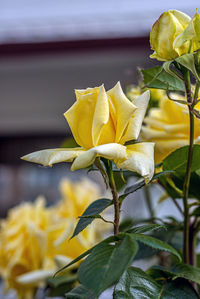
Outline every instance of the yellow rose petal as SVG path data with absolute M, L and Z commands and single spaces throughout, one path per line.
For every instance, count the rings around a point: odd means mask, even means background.
M 68 149 L 56 148 L 58 149 L 50 149 L 38 151 L 31 153 L 22 157 L 21 159 L 31 162 L 41 164 L 45 166 L 53 166 L 51 165 L 57 163 L 62 162 L 70 162 L 83 152 L 84 150 L 80 148 L 76 148 Z
M 99 92 L 97 100 L 93 118 L 92 130 L 92 134 L 93 144 L 95 146 L 97 145 L 104 125 L 108 123 L 109 119 L 109 106 L 108 97 L 104 88 L 104 86 L 101 86 L 99 90 Z
M 111 160 L 118 159 L 125 159 L 126 157 L 126 147 L 120 144 L 114 143 L 109 143 L 111 144 L 106 144 L 95 147 L 87 151 L 86 151 L 76 158 L 73 163 L 71 169 L 73 171 L 81 168 L 85 168 L 91 165 L 95 160 L 97 156 L 103 157 Z
M 123 91 L 119 82 L 112 89 L 107 92 L 108 96 L 109 95 L 113 105 L 115 107 L 116 113 L 116 133 L 115 142 L 118 143 L 122 137 L 123 134 L 133 113 L 137 108 L 134 104 L 130 102 L 123 92 Z
M 158 163 L 168 156 L 168 155 L 176 149 L 184 146 L 188 144 L 188 140 L 186 139 L 170 139 L 172 140 L 167 139 L 169 140 L 158 140 L 156 141 L 155 156 L 155 163 Z
M 55 274 L 56 268 L 52 270 L 39 270 L 31 271 L 25 274 L 21 275 L 19 275 L 16 279 L 16 280 L 19 284 L 26 285 L 34 285 L 32 284 L 38 285 L 41 281 L 45 281 L 46 279 L 51 277 Z
M 74 104 L 64 115 L 72 131 L 74 138 L 79 145 L 85 148 L 90 148 L 94 146 L 93 142 L 92 129 L 93 121 L 95 110 L 100 88 L 96 88 L 91 90 L 89 89 L 85 91 L 87 92 L 82 92 L 82 94 L 79 94 L 78 101 L 74 103 Z
M 141 95 L 136 98 L 135 99 L 133 102 L 134 104 L 138 109 L 135 110 L 130 120 L 125 134 L 122 138 L 120 143 L 124 143 L 130 140 L 133 140 L 138 138 L 141 128 L 142 124 L 146 111 L 149 102 L 150 96 L 150 91 L 146 91 Z
M 127 156 L 126 160 L 118 160 L 114 161 L 116 164 L 118 168 L 126 169 L 131 171 L 136 172 L 143 176 L 147 184 L 150 181 L 153 176 L 154 172 L 154 143 L 146 142 L 143 143 L 138 143 L 131 145 L 126 146 L 127 150 Z

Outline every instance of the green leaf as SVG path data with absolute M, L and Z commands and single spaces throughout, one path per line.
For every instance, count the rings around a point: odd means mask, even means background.
M 194 56 L 193 54 L 187 54 L 183 55 L 175 59 L 176 63 L 177 62 L 186 68 L 191 71 L 198 81 L 199 79 L 200 81 L 200 79 L 197 72 L 195 65 L 195 61 Z
M 151 231 L 157 230 L 160 229 L 165 229 L 166 231 L 166 227 L 164 225 L 156 224 L 147 224 L 143 225 L 134 227 L 133 228 L 128 230 L 127 233 L 145 233 Z
M 113 172 L 114 177 L 117 190 L 119 191 L 126 185 L 129 178 L 134 176 L 136 174 L 130 171 L 118 169 L 114 168 L 114 167 L 113 165 L 114 170 L 113 168 Z
M 161 297 L 161 299 L 198 299 L 199 297 L 199 296 L 188 281 L 184 279 L 175 279 L 177 280 L 167 282 L 164 287 L 163 293 Z
M 104 243 L 96 247 L 89 256 L 83 262 L 80 267 L 78 271 L 78 277 L 80 282 L 87 288 L 91 290 L 98 297 L 104 290 L 112 285 L 120 278 L 123 273 L 131 263 L 138 249 L 137 242 L 133 239 L 131 235 L 127 235 L 117 244 L 113 245 Z
M 89 249 L 76 258 L 65 266 L 58 270 L 54 275 L 54 277 L 65 270 L 67 268 L 81 260 L 88 255 L 98 246 L 105 243 L 109 244 L 109 243 L 122 240 L 126 235 L 125 233 L 120 233 L 120 234 L 112 236 L 109 237 L 105 239 L 99 243 Z
M 146 274 L 150 275 L 153 279 L 158 280 L 156 281 L 163 279 L 163 278 L 168 279 L 173 279 L 175 277 L 174 273 L 171 272 L 167 270 L 162 266 L 153 266 L 147 270 L 146 273 Z
M 126 188 L 124 192 L 119 198 L 120 203 L 122 203 L 125 198 L 130 194 L 135 192 L 146 185 L 145 181 L 143 180 L 145 179 L 142 179 L 138 180 L 135 184 L 131 186 Z M 153 181 L 164 175 L 174 172 L 170 170 L 171 171 L 165 171 L 155 174 L 152 179 L 151 182 L 147 183 L 149 184 Z
M 118 283 L 115 287 L 113 297 L 115 299 L 197 299 L 198 296 L 194 290 L 188 282 L 184 280 L 176 280 L 172 282 L 169 282 L 161 280 L 161 283 L 159 283 L 153 279 L 150 275 L 146 274 L 145 272 L 138 268 L 130 267 L 124 274 Z
M 200 182 L 200 174 L 199 176 L 198 171 L 193 171 L 191 175 L 189 191 L 189 197 L 193 198 L 194 197 L 200 200 L 200 194 L 199 190 Z M 172 179 L 178 188 L 183 190 L 184 180 L 185 179 L 184 175 L 174 176 L 172 174 Z
M 174 266 L 171 271 L 166 270 L 162 267 L 158 266 L 157 267 L 153 267 L 147 271 L 148 274 L 154 277 L 158 276 L 158 275 L 172 278 L 174 279 L 179 278 L 183 278 L 187 280 L 192 281 L 198 284 L 200 284 L 200 269 L 196 267 L 186 264 L 181 263 Z
M 166 72 L 170 74 L 176 78 L 180 80 L 183 80 L 178 73 L 174 70 L 170 68 L 170 67 L 173 62 L 172 59 L 171 61 L 167 61 L 163 63 L 163 67 Z
M 143 75 L 144 81 L 145 86 L 149 88 L 154 88 L 167 90 L 167 89 L 171 91 L 181 91 L 185 92 L 185 87 L 183 81 L 166 72 L 163 68 L 162 66 L 157 66 L 150 69 L 143 70 L 141 71 Z
M 139 248 L 137 253 L 134 259 L 134 261 L 139 260 L 141 260 L 148 259 L 154 256 L 158 255 L 158 251 L 150 247 L 145 245 L 145 244 L 138 242 Z
M 74 287 L 74 284 L 77 280 L 77 275 L 70 275 L 69 273 L 66 275 L 64 275 L 52 278 L 47 279 L 47 293 L 48 297 L 63 296 L 63 295 Z
M 77 280 L 77 276 L 76 274 L 72 275 L 71 275 L 68 273 L 69 274 L 65 275 L 49 278 L 47 280 L 47 284 L 51 287 L 55 288 L 61 285 L 61 284 L 74 282 L 75 281 Z
M 70 299 L 94 299 L 96 298 L 92 292 L 82 285 L 81 285 L 77 286 L 77 287 L 66 294 L 65 293 L 65 298 Z
M 133 233 L 132 235 L 135 240 L 145 244 L 146 245 L 153 248 L 158 250 L 165 251 L 169 252 L 174 255 L 181 261 L 182 259 L 179 253 L 173 247 L 166 243 L 162 241 L 151 236 L 141 234 Z
M 132 228 L 135 223 L 133 219 L 131 218 L 124 218 L 120 223 L 119 228 L 119 232 L 123 232 L 127 231 L 127 230 Z
M 182 198 L 182 196 L 181 192 L 182 188 L 180 188 L 180 191 L 174 180 L 175 176 L 172 174 L 170 174 L 170 176 L 163 177 L 159 178 L 159 180 L 163 187 L 170 197 L 175 199 L 178 198 Z
M 177 277 L 185 278 L 186 279 L 194 282 L 198 284 L 200 284 L 200 269 L 196 267 L 190 265 L 182 264 L 177 264 L 172 270 L 172 271 L 176 276 Z
M 174 151 L 166 157 L 163 161 L 163 170 L 167 171 L 168 170 L 172 170 L 179 174 L 185 174 L 187 165 L 187 161 L 188 153 L 189 146 L 184 146 Z M 199 169 L 200 167 L 200 145 L 195 144 L 193 147 L 193 156 L 191 168 L 191 172 L 193 172 Z
M 89 206 L 84 212 L 82 215 L 83 216 L 95 216 L 99 214 L 109 206 L 110 206 L 112 202 L 111 200 L 106 198 L 102 198 L 95 201 L 91 204 Z M 85 218 L 81 217 L 77 225 L 71 238 L 75 237 L 77 235 L 82 231 L 90 224 L 92 223 L 92 221 L 97 217 L 89 217 Z
M 133 267 L 129 267 L 115 287 L 114 291 L 113 296 L 114 299 L 137 299 L 142 298 L 147 299 L 152 299 L 159 298 L 160 292 L 161 292 L 161 288 L 157 282 L 153 280 L 153 279 L 140 269 L 138 268 Z
M 119 201 L 121 202 L 130 194 L 137 191 L 138 190 L 146 185 L 144 179 L 139 179 L 135 184 L 131 186 L 126 188 L 124 192 L 125 193 L 120 196 L 119 197 Z

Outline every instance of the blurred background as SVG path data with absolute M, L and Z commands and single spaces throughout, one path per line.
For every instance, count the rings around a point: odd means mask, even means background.
M 103 83 L 107 89 L 112 87 L 119 79 L 124 88 L 129 84 L 137 83 L 138 79 L 137 67 L 151 67 L 154 62 L 149 59 L 150 52 L 149 33 L 152 25 L 161 13 L 169 9 L 178 9 L 192 16 L 199 2 L 194 0 L 175 2 L 171 0 L 165 1 L 103 0 L 99 1 L 89 0 L 75 0 L 71 1 L 61 0 L 54 1 L 50 0 L 0 0 L 0 7 L 0 201 L 1 205 L 0 216 L 5 216 L 7 209 L 25 200 L 33 200 L 40 194 L 44 194 L 50 203 L 59 197 L 58 188 L 58 183 L 63 175 L 75 179 L 84 172 L 69 173 L 69 167 L 65 164 L 55 165 L 52 170 L 21 161 L 20 157 L 26 154 L 39 149 L 60 147 L 63 140 L 70 136 L 70 130 L 62 114 L 75 102 L 74 89 L 98 86 Z

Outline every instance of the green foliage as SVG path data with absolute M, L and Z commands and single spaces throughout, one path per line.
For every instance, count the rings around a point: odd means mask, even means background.
M 183 55 L 175 59 L 175 61 L 179 63 L 179 64 L 183 66 L 187 69 L 191 71 L 190 72 L 194 75 L 197 80 L 200 80 L 198 73 L 196 69 L 195 62 L 194 54 L 186 54 L 184 55 Z
M 200 284 L 200 269 L 196 267 L 190 265 L 184 264 L 177 264 L 172 270 L 172 271 L 175 275 L 175 277 L 179 277 L 184 278 L 188 280 L 192 281 L 198 284 Z
M 90 204 L 88 208 L 86 209 L 82 215 L 82 216 L 86 216 L 86 218 L 82 217 L 79 221 L 77 225 L 71 238 L 75 237 L 77 235 L 82 231 L 90 224 L 91 224 L 94 219 L 97 218 L 96 216 L 105 210 L 112 202 L 111 200 L 106 198 L 101 198 L 103 199 L 99 199 Z M 95 217 L 90 217 L 90 216 L 94 216 Z
M 65 293 L 69 291 L 73 288 L 74 284 L 77 280 L 77 276 L 78 275 L 74 274 L 67 273 L 67 274 L 60 276 L 54 277 L 56 278 L 51 278 L 47 279 L 47 291 L 48 297 L 61 296 Z
M 105 243 L 101 244 L 95 248 L 89 256 L 81 265 L 78 271 L 78 277 L 80 282 L 86 287 L 94 292 L 98 296 L 107 288 L 113 284 L 118 280 L 129 265 L 132 261 L 138 249 L 137 243 L 131 235 L 125 235 L 123 239 L 119 243 L 114 245 Z
M 133 233 L 132 235 L 135 240 L 140 242 L 154 249 L 159 250 L 166 251 L 174 255 L 181 261 L 182 259 L 180 255 L 173 247 L 166 243 L 162 241 L 151 236 L 140 234 Z
M 186 170 L 188 153 L 189 146 L 184 146 L 174 151 L 166 157 L 163 161 L 163 169 L 164 171 L 171 170 L 175 171 L 178 174 L 185 174 Z M 193 156 L 191 168 L 191 172 L 193 172 L 199 169 L 200 167 L 200 158 L 199 160 L 200 154 L 200 145 L 195 144 L 193 148 Z
M 164 225 L 156 224 L 144 224 L 146 225 L 142 225 L 134 227 L 126 232 L 131 233 L 144 233 L 160 229 L 165 229 L 166 231 L 166 227 Z
M 174 281 L 168 281 L 162 277 L 157 281 L 149 275 L 140 269 L 134 267 L 130 267 L 124 274 L 116 286 L 114 290 L 113 299 L 138 299 L 142 298 L 147 299 L 197 299 L 198 295 L 192 287 L 187 281 L 178 279 Z
M 173 66 L 173 60 L 169 61 L 167 61 L 163 63 L 163 67 L 166 72 L 170 74 L 176 78 L 178 78 L 180 81 L 180 79 L 182 80 L 181 76 L 179 75 L 175 69 L 171 69 L 171 66 Z
M 62 268 L 55 273 L 55 277 L 57 275 L 69 267 L 81 260 L 91 253 L 95 248 L 101 244 L 106 243 L 108 244 L 112 242 L 119 241 L 123 239 L 125 235 L 124 233 L 119 233 L 121 234 L 111 236 L 105 239 L 99 243 L 92 247 L 88 250 L 83 253 L 72 261 Z
M 145 180 L 143 179 L 139 179 L 135 184 L 131 186 L 126 188 L 124 192 L 119 198 L 119 202 L 122 203 L 123 201 L 128 195 L 137 191 L 146 185 Z M 149 184 L 155 180 L 159 178 L 172 172 L 174 171 L 168 170 L 166 171 L 165 171 L 155 174 L 152 179 L 150 183 Z
M 168 89 L 170 91 L 180 91 L 185 92 L 185 89 L 184 82 L 176 77 L 175 77 L 164 70 L 162 66 L 157 66 L 150 69 L 148 69 L 142 70 L 144 81 L 145 86 L 149 88 L 154 88 L 167 90 Z
M 127 218 L 123 219 L 120 223 L 119 228 L 119 232 L 124 232 L 132 228 L 135 223 L 133 219 L 131 218 Z
M 66 294 L 65 293 L 65 298 L 70 299 L 95 299 L 96 297 L 92 292 L 82 285 L 80 285 L 78 286 Z
M 170 169 L 174 171 L 169 176 L 163 177 L 159 179 L 165 189 L 172 198 L 182 198 L 182 193 L 185 177 L 187 163 L 188 145 L 178 149 L 173 152 L 166 157 L 163 161 L 163 169 L 166 171 Z M 189 196 L 194 198 L 200 199 L 199 185 L 200 183 L 200 175 L 198 171 L 200 168 L 200 145 L 195 144 L 193 150 L 193 156 L 191 168 L 191 175 L 189 192 Z
M 179 254 L 176 250 L 166 243 L 155 238 L 150 236 L 137 233 L 121 233 L 117 235 L 109 237 L 81 255 L 70 263 L 64 267 L 58 272 L 60 272 L 87 256 L 88 256 L 82 263 L 78 271 L 78 279 L 83 286 L 90 290 L 97 296 L 104 290 L 115 283 L 121 276 L 130 264 L 137 253 L 138 247 L 137 241 L 151 248 L 158 250 L 163 250 L 168 252 L 178 257 L 180 261 L 181 259 Z M 164 227 L 156 224 L 152 224 L 135 228 L 135 230 L 146 232 Z

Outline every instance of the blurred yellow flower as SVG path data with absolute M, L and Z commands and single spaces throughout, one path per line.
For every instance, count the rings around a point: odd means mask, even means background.
M 172 60 L 184 54 L 190 53 L 200 48 L 200 18 L 198 13 L 191 19 L 189 16 L 182 12 L 175 10 L 170 10 L 163 13 L 159 18 L 154 24 L 151 30 L 150 35 L 150 40 L 151 48 L 155 51 L 150 57 L 158 60 L 165 61 Z M 190 42 L 192 43 L 190 46 Z
M 62 197 L 61 201 L 52 207 L 46 208 L 44 199 L 39 198 L 33 203 L 24 203 L 10 210 L 7 219 L 1 221 L 0 236 L 0 273 L 5 283 L 6 289 L 15 289 L 20 299 L 32 299 L 38 286 L 42 285 L 45 279 L 52 276 L 58 268 L 62 267 L 99 241 L 104 231 L 109 228 L 102 222 L 100 231 L 98 221 L 93 223 L 77 236 L 71 240 L 69 239 L 78 220 L 77 217 L 81 215 L 88 205 L 100 197 L 100 192 L 98 186 L 88 179 L 83 179 L 82 181 L 73 183 L 68 180 L 63 180 L 60 185 L 60 189 Z
M 67 258 L 72 260 L 88 249 L 96 243 L 100 238 L 99 225 L 98 221 L 93 223 L 77 236 L 69 241 L 69 239 L 72 235 L 73 231 L 78 220 L 78 216 L 81 216 L 84 211 L 92 202 L 100 197 L 100 191 L 97 185 L 91 181 L 85 178 L 82 181 L 73 183 L 66 179 L 62 181 L 61 180 L 60 189 L 62 196 L 62 200 L 55 206 L 50 209 L 51 218 L 52 222 L 51 225 L 48 229 L 48 242 L 47 257 L 51 262 L 56 255 L 60 255 L 67 256 Z M 101 236 L 102 236 L 103 231 L 102 229 Z
M 189 144 L 189 117 L 187 105 L 182 104 L 169 100 L 166 95 L 160 99 L 158 108 L 154 108 L 150 109 L 148 116 L 144 120 L 145 126 L 142 127 L 142 136 L 143 140 L 147 141 L 151 141 L 155 142 L 155 162 L 158 163 L 162 161 L 167 155 L 176 149 L 185 145 Z M 195 118 L 195 143 L 200 143 L 200 119 Z M 186 99 L 182 96 L 175 94 L 171 96 L 178 100 L 184 100 Z M 200 110 L 200 103 L 195 106 L 195 109 Z
M 142 87 L 141 87 L 137 85 L 134 85 L 130 86 L 127 92 L 127 94 L 128 98 L 133 102 L 134 105 L 134 100 L 139 96 L 141 95 L 143 91 Z M 158 101 L 166 94 L 165 90 L 152 88 L 148 88 L 148 89 L 150 92 L 150 100 L 153 101 L 157 102 Z
M 97 157 L 103 157 L 114 161 L 118 168 L 123 168 L 137 172 L 141 175 L 148 181 L 152 178 L 154 171 L 153 151 L 154 143 L 137 143 L 130 146 L 123 145 L 128 141 L 137 139 L 139 135 L 142 123 L 149 100 L 149 92 L 147 91 L 137 98 L 134 103 L 130 102 L 123 92 L 119 82 L 112 89 L 106 92 L 104 86 L 92 88 L 88 88 L 84 90 L 76 90 L 76 101 L 72 107 L 65 113 L 65 115 L 76 141 L 81 147 L 69 149 L 68 148 L 43 150 L 21 157 L 25 160 L 49 166 L 55 163 L 62 162 L 73 162 L 71 170 L 75 170 L 87 167 L 93 163 Z
M 50 220 L 46 209 L 44 205 L 45 204 L 43 199 L 39 199 L 34 203 L 24 203 L 10 210 L 7 219 L 1 221 L 0 236 L 0 272 L 5 282 L 6 289 L 12 288 L 16 290 L 20 298 L 32 298 L 35 291 L 35 287 L 30 285 L 24 286 L 17 282 L 16 277 L 28 272 L 42 268 L 45 257 L 47 245 L 47 240 L 46 229 L 48 228 Z

